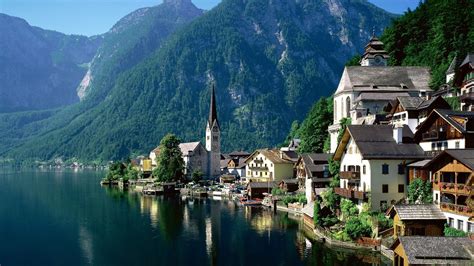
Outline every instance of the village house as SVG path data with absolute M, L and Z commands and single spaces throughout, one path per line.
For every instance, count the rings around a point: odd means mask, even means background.
M 304 188 L 306 196 L 307 202 L 311 202 L 315 200 L 316 196 L 320 195 L 329 185 L 332 179 L 329 174 L 329 168 L 328 161 L 332 156 L 332 154 L 326 153 L 304 153 L 299 156 L 298 160 L 295 165 L 296 172 L 296 176 L 299 182 L 300 187 Z
M 433 199 L 435 204 L 440 207 L 447 218 L 449 226 L 467 232 L 474 232 L 474 216 L 473 201 L 470 205 L 469 202 L 473 200 L 474 192 L 473 182 L 474 180 L 474 149 L 465 149 L 461 150 L 447 150 L 441 153 L 429 162 L 425 167 L 431 173 L 433 181 Z
M 283 151 L 276 149 L 259 149 L 254 152 L 245 160 L 246 168 L 246 176 L 241 180 L 247 182 L 258 182 L 279 181 L 286 179 L 294 178 L 294 165 L 297 159 L 297 154 L 293 151 Z
M 250 200 L 251 199 L 262 199 L 264 198 L 264 194 L 271 194 L 272 189 L 278 186 L 273 182 L 267 181 L 269 182 L 249 182 L 247 185 L 247 194 Z
M 474 148 L 474 112 L 465 112 L 440 109 L 434 109 L 429 115 L 423 123 L 419 125 L 414 137 L 416 143 L 417 143 L 428 153 L 434 155 L 443 150 L 450 149 L 455 149 Z
M 446 221 L 446 217 L 436 205 L 432 204 L 396 204 L 389 208 L 386 215 L 393 220 L 393 226 L 394 230 L 393 237 L 396 238 L 402 236 L 443 236 L 443 232 Z
M 403 96 L 398 98 L 392 103 L 388 105 L 391 106 L 391 109 L 386 117 L 389 121 L 389 124 L 396 125 L 408 125 L 412 132 L 416 132 L 419 124 L 421 124 L 434 109 L 451 109 L 450 105 L 440 96 L 432 98 L 428 100 L 420 97 Z
M 394 253 L 394 258 L 393 265 L 397 266 L 420 265 L 473 265 L 474 243 L 472 239 L 460 237 L 447 237 L 425 236 L 402 236 L 397 238 L 390 248 Z
M 423 67 L 399 66 L 393 67 L 387 65 L 388 54 L 383 47 L 383 43 L 375 37 L 372 38 L 365 48 L 365 52 L 361 60 L 361 66 L 351 66 L 345 67 L 336 91 L 334 95 L 333 106 L 334 110 L 333 123 L 328 129 L 331 137 L 331 152 L 334 153 L 338 145 L 337 140 L 338 132 L 341 127 L 340 122 L 342 118 L 351 118 L 351 124 L 370 124 L 377 123 L 381 118 L 385 106 L 398 97 L 408 97 L 406 96 L 426 98 L 432 91 L 429 86 L 430 76 L 430 72 L 429 68 Z
M 415 161 L 425 159 L 424 151 L 416 144 L 412 142 L 413 134 L 408 126 L 398 127 L 394 127 L 390 125 L 348 125 L 333 157 L 335 161 L 340 161 L 340 187 L 335 189 L 336 193 L 357 203 L 360 208 L 364 202 L 371 204 L 370 205 L 373 211 L 383 210 L 399 201 L 405 197 L 407 192 L 407 188 L 406 165 Z
M 245 177 L 246 173 L 245 168 L 246 166 L 245 161 L 248 156 L 251 154 L 243 151 L 234 151 L 233 153 L 227 154 L 222 155 L 221 161 L 221 172 L 222 174 L 231 175 L 235 177 L 235 179 L 240 179 L 241 177 Z
M 179 145 L 185 165 L 184 173 L 187 178 L 191 178 L 193 172 L 201 171 L 205 177 L 216 178 L 221 175 L 220 162 L 221 155 L 220 148 L 220 128 L 217 116 L 217 112 L 215 96 L 215 90 L 213 85 L 211 93 L 209 118 L 206 124 L 206 139 L 205 148 L 200 141 L 194 142 L 182 143 Z M 150 152 L 149 157 L 152 161 L 153 167 L 156 167 L 156 158 L 158 157 L 160 150 L 159 146 Z
M 459 67 L 459 79 L 455 85 L 461 87 L 460 97 L 459 97 L 461 104 L 461 111 L 474 111 L 474 54 L 468 54 L 464 60 Z
M 418 161 L 411 163 L 407 165 L 408 178 L 408 182 L 409 184 L 415 179 L 420 179 L 424 181 L 428 181 L 431 182 L 431 180 L 429 172 L 424 167 L 432 160 L 430 159 L 426 159 L 424 160 Z

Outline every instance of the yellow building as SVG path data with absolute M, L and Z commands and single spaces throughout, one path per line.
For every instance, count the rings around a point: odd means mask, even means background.
M 421 236 L 442 236 L 443 234 L 444 225 L 446 222 L 446 217 L 436 205 L 432 204 L 398 204 L 392 206 L 387 212 L 388 216 L 393 219 L 394 237 L 395 238 L 402 236 L 412 236 L 416 235 Z
M 297 154 L 293 151 L 283 151 L 275 149 L 259 149 L 254 152 L 245 160 L 246 166 L 246 177 L 241 179 L 244 181 L 251 182 L 260 182 L 279 181 L 286 179 L 294 178 L 294 165 L 298 158 Z

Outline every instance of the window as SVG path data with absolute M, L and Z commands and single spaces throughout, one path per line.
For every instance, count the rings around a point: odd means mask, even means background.
M 457 141 L 455 143 L 455 148 L 458 149 L 460 148 L 460 143 L 461 142 Z
M 470 233 L 474 232 L 474 223 L 472 223 L 468 222 L 467 225 L 468 232 L 472 232 Z
M 363 165 L 363 169 L 362 167 L 363 171 L 362 172 L 365 176 L 366 172 L 366 165 Z
M 347 97 L 346 100 L 346 117 L 350 117 L 350 108 L 351 102 L 350 97 Z
M 389 189 L 389 188 L 388 184 L 383 184 L 382 187 L 382 193 L 388 193 Z
M 449 218 L 448 221 L 450 227 L 454 227 L 454 219 L 453 218 Z
M 346 165 L 343 166 L 344 172 L 346 171 Z
M 399 184 L 398 187 L 398 193 L 404 193 L 404 191 L 405 185 L 403 184 Z
M 462 220 L 458 220 L 458 230 L 463 230 L 463 221 Z
M 437 145 L 433 142 L 432 144 L 431 142 L 431 146 L 432 150 L 435 150 L 436 146 Z
M 383 164 L 382 167 L 382 174 L 386 175 L 389 174 L 389 165 L 387 164 Z
M 405 166 L 403 164 L 399 164 L 398 167 L 398 174 L 401 175 L 405 174 Z
M 447 149 L 448 147 L 448 142 L 443 142 L 444 149 Z

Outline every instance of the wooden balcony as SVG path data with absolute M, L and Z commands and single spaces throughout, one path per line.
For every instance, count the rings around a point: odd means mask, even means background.
M 470 102 L 474 101 L 474 92 L 469 92 L 471 93 L 466 93 L 460 96 L 459 98 L 461 102 Z
M 438 183 L 439 189 L 439 191 L 449 193 L 455 194 L 470 195 L 471 192 L 473 188 L 472 186 L 468 186 L 464 184 L 447 183 L 440 182 Z
M 473 216 L 474 213 L 472 209 L 467 206 L 462 205 L 458 205 L 450 203 L 441 202 L 440 206 L 442 211 L 444 211 L 460 215 L 467 216 Z
M 359 199 L 363 200 L 368 199 L 368 192 L 358 191 L 351 189 L 339 188 L 335 188 L 335 193 L 345 198 L 350 199 Z
M 446 138 L 446 133 L 445 131 L 439 132 L 441 131 L 434 131 L 430 132 L 427 132 L 422 134 L 422 138 L 424 141 L 435 140 L 445 140 Z
M 268 167 L 262 166 L 249 166 L 249 169 L 253 171 L 268 171 Z
M 340 173 L 340 178 L 345 179 L 360 180 L 360 172 L 354 171 L 343 171 L 341 172 Z

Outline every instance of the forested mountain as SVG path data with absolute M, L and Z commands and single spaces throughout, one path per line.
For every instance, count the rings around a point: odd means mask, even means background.
M 33 110 L 51 108 L 67 105 L 79 101 L 76 91 L 77 86 L 87 69 L 87 65 L 92 59 L 102 41 L 101 36 L 89 37 L 74 35 L 68 35 L 31 26 L 25 20 L 0 13 L 0 113 L 24 110 Z
M 474 1 L 468 0 L 445 1 L 433 0 L 424 0 L 415 10 L 407 12 L 402 16 L 395 20 L 393 24 L 385 31 L 382 37 L 386 49 L 391 57 L 389 64 L 395 65 L 429 66 L 432 71 L 432 78 L 431 85 L 433 89 L 437 89 L 441 84 L 445 83 L 445 73 L 456 53 L 461 58 L 465 57 L 466 53 L 474 51 Z
M 0 144 L 8 147 L 3 157 L 48 159 L 58 157 L 88 159 L 116 159 L 128 156 L 132 153 L 145 153 L 155 146 L 167 132 L 174 132 L 185 141 L 202 139 L 208 110 L 210 85 L 215 83 L 224 150 L 245 149 L 276 145 L 285 135 L 291 121 L 302 118 L 314 101 L 321 96 L 330 94 L 338 80 L 344 64 L 355 52 L 361 50 L 369 38 L 374 27 L 378 33 L 391 22 L 392 15 L 362 0 L 271 0 L 224 0 L 220 5 L 204 14 L 170 36 L 168 40 L 135 66 L 117 75 L 113 87 L 94 85 L 89 87 L 87 95 L 81 103 L 53 114 L 49 118 L 19 126 L 25 133 L 21 139 L 10 132 L 6 134 L 12 141 Z M 168 3 L 190 4 L 190 0 L 181 0 Z M 128 61 L 117 55 L 116 62 Z M 93 83 L 98 80 L 98 74 L 93 75 Z M 126 34 L 117 38 L 128 38 Z M 137 52 L 133 47 L 129 53 Z M 97 66 L 98 73 L 103 70 Z M 38 129 L 34 134 L 31 129 Z
M 463 59 L 465 54 L 474 51 L 474 28 L 472 27 L 474 19 L 474 2 L 466 0 L 452 1 L 424 0 L 415 10 L 407 12 L 393 21 L 395 22 L 383 32 L 382 39 L 390 56 L 390 65 L 427 66 L 431 68 L 432 72 L 431 87 L 436 90 L 441 84 L 445 83 L 445 73 L 455 55 Z M 321 125 L 327 126 L 326 115 L 332 116 L 332 103 L 321 100 L 315 104 L 301 124 L 295 120 L 285 141 L 287 142 L 292 138 L 301 138 L 302 152 L 321 152 L 325 140 L 328 136 L 328 131 L 321 131 Z M 351 65 L 357 65 L 361 56 L 357 55 L 346 64 Z

